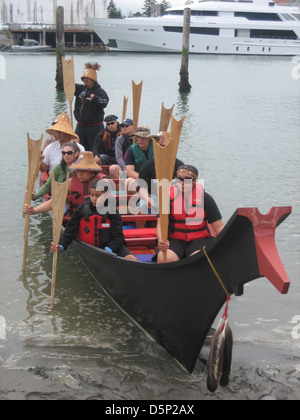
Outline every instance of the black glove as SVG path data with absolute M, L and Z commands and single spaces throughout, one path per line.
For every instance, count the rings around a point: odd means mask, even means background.
M 87 90 L 84 90 L 79 96 L 79 98 L 83 100 L 83 101 L 89 98 L 90 96 L 90 92 L 89 94 Z

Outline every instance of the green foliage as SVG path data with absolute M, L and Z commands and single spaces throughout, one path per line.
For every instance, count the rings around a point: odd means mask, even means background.
M 108 17 L 111 18 L 123 18 L 123 16 L 120 7 L 118 10 L 116 5 L 114 1 L 115 0 L 110 0 L 110 1 L 107 8 Z

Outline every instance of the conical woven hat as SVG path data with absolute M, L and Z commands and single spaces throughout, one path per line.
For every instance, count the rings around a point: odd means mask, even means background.
M 64 113 L 61 113 L 57 118 L 56 123 L 46 130 L 47 133 L 51 135 L 55 135 L 57 131 L 58 132 L 61 132 L 69 135 L 70 139 L 78 139 L 78 135 L 74 132 L 69 119 L 68 115 Z
M 69 169 L 72 170 L 77 170 L 96 171 L 102 171 L 102 168 L 95 162 L 94 157 L 92 152 L 81 152 L 78 159 Z
M 100 68 L 100 65 L 97 63 L 88 63 L 85 65 L 86 69 L 86 70 L 81 79 L 88 78 L 92 80 L 97 83 L 98 83 L 97 75 L 96 70 L 97 72 Z

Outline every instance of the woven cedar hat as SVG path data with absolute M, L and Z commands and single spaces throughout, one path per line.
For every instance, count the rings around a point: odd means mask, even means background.
M 94 157 L 92 152 L 81 152 L 78 159 L 69 169 L 72 170 L 82 170 L 99 172 L 103 169 L 95 162 Z
M 136 133 L 133 133 L 133 135 L 139 137 L 149 139 L 147 138 L 151 138 L 151 132 L 149 127 L 145 126 L 138 126 L 136 130 Z
M 88 78 L 92 80 L 97 83 L 98 83 L 97 75 L 96 71 L 97 71 L 102 67 L 97 63 L 86 63 L 85 66 L 86 70 L 81 79 L 82 81 L 84 78 Z
M 54 124 L 54 125 L 46 130 L 47 133 L 51 135 L 55 135 L 57 131 L 58 132 L 61 132 L 69 135 L 70 139 L 78 139 L 78 135 L 74 132 L 72 127 L 68 116 L 66 113 L 61 113 L 57 118 Z

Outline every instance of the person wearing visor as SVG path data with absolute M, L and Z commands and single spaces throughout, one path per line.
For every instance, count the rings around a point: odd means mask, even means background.
M 157 228 L 158 250 L 158 263 L 163 263 L 163 254 L 167 252 L 167 262 L 174 262 L 186 257 L 193 255 L 199 252 L 213 240 L 209 227 L 209 223 L 217 235 L 223 230 L 224 226 L 221 214 L 217 205 L 211 195 L 206 193 L 201 183 L 198 182 L 198 171 L 193 165 L 183 165 L 178 168 L 174 184 L 170 189 L 170 204 L 169 227 L 168 242 L 163 242 L 161 236 L 160 221 L 158 218 Z
M 96 163 L 100 165 L 112 165 L 117 164 L 115 156 L 115 144 L 117 139 L 121 134 L 121 128 L 118 122 L 118 117 L 114 115 L 110 115 L 105 118 L 106 128 L 100 131 L 95 138 L 93 152 L 95 159 Z

